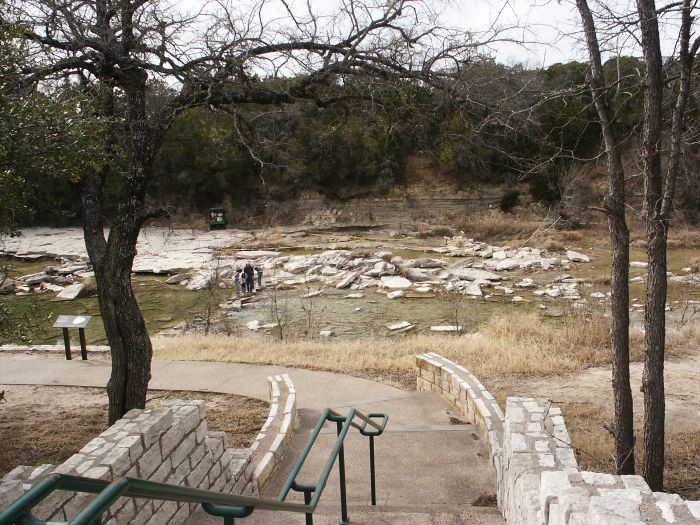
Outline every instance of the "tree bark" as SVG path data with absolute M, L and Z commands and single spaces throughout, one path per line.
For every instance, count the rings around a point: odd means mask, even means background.
M 666 276 L 666 231 L 669 223 L 661 214 L 663 179 L 661 169 L 661 150 L 663 79 L 663 65 L 660 47 L 658 23 L 655 2 L 651 0 L 637 0 L 641 31 L 644 60 L 646 66 L 642 155 L 643 160 L 644 202 L 643 212 L 645 223 L 648 262 L 645 307 L 645 361 L 642 382 L 645 412 L 644 419 L 644 454 L 642 473 L 652 490 L 659 491 L 663 488 L 665 417 L 664 375 Z
M 618 474 L 633 474 L 635 470 L 633 417 L 633 401 L 630 384 L 629 362 L 629 233 L 625 215 L 625 197 L 624 174 L 619 141 L 614 132 L 612 114 L 607 98 L 600 50 L 593 18 L 586 0 L 577 0 L 577 7 L 582 19 L 591 65 L 588 79 L 601 126 L 602 134 L 607 156 L 608 170 L 608 191 L 604 204 L 607 216 L 611 245 L 611 311 L 612 381 L 615 415 L 614 433 L 616 470 Z

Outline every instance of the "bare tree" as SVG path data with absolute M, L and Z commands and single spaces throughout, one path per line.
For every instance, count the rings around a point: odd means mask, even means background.
M 577 0 L 577 7 L 581 16 L 591 65 L 588 80 L 600 122 L 608 166 L 608 192 L 604 201 L 604 208 L 607 215 L 611 244 L 611 315 L 612 377 L 615 418 L 613 429 L 615 444 L 615 461 L 617 474 L 633 474 L 635 469 L 634 452 L 633 402 L 630 384 L 629 362 L 629 232 L 625 215 L 625 184 L 620 142 L 613 127 L 614 123 L 607 92 L 598 40 L 593 17 L 586 0 Z
M 303 338 L 310 339 L 315 339 L 318 337 L 322 324 L 323 315 L 325 308 L 320 305 L 318 300 L 320 295 L 321 289 L 313 291 L 308 282 L 304 284 L 306 292 L 299 300 L 299 308 L 302 313 L 300 333 Z
M 688 0 L 668 4 L 659 9 L 653 0 L 636 0 L 636 12 L 617 14 L 602 3 L 608 37 L 625 33 L 641 46 L 645 68 L 643 73 L 644 103 L 641 144 L 642 174 L 644 191 L 642 215 L 645 223 L 648 266 L 645 305 L 645 358 L 642 386 L 644 394 L 644 426 L 642 475 L 653 490 L 663 490 L 665 419 L 664 369 L 667 280 L 666 249 L 675 189 L 681 167 L 687 106 L 691 87 L 693 61 L 700 45 L 700 37 L 691 43 L 691 32 L 696 1 Z M 591 64 L 589 83 L 597 108 L 607 152 L 611 192 L 614 180 L 624 183 L 622 165 L 615 153 L 619 144 L 613 132 L 610 108 L 606 101 L 607 90 L 600 63 L 600 49 L 591 11 L 586 0 L 576 0 L 583 22 Z M 659 19 L 661 15 L 674 16 L 679 28 L 674 57 L 665 64 L 662 58 Z M 613 302 L 616 294 L 615 280 L 627 279 L 627 269 L 615 264 L 615 249 L 620 250 L 624 239 L 613 236 Z M 628 323 L 628 311 L 613 311 L 613 323 Z M 616 406 L 620 388 L 629 389 L 628 383 L 621 385 L 614 379 Z M 623 199 L 618 205 L 624 206 L 624 188 L 620 186 L 615 193 Z M 664 134 L 664 121 L 670 114 L 671 120 L 670 130 Z M 628 371 L 618 371 L 622 376 L 628 376 Z M 616 421 L 616 432 L 621 431 Z M 624 320 L 615 318 L 624 314 Z M 663 167 L 663 159 L 666 163 L 665 174 Z
M 269 299 L 269 309 L 271 321 L 280 341 L 284 341 L 287 336 L 287 328 L 290 322 L 291 316 L 291 308 L 289 302 L 289 295 L 283 284 L 278 283 L 273 275 L 266 291 Z
M 653 490 L 663 490 L 665 417 L 664 370 L 665 338 L 665 309 L 667 293 L 667 242 L 676 184 L 680 170 L 686 111 L 692 77 L 691 73 L 694 58 L 700 45 L 700 36 L 690 45 L 691 29 L 696 1 L 684 0 L 677 6 L 680 10 L 680 29 L 677 43 L 679 78 L 670 84 L 676 92 L 672 117 L 666 173 L 662 172 L 662 131 L 664 115 L 663 104 L 665 82 L 658 23 L 658 13 L 654 0 L 637 0 L 637 6 L 645 66 L 645 97 L 643 135 L 644 220 L 646 232 L 646 247 L 648 262 L 645 307 L 645 360 L 642 383 L 645 410 L 644 425 L 644 457 L 641 474 Z
M 219 249 L 215 249 L 213 255 L 214 262 L 213 271 L 205 287 L 206 297 L 206 311 L 204 335 L 208 335 L 212 325 L 213 317 L 215 314 L 214 310 L 216 306 L 217 296 L 221 281 L 220 271 L 222 255 L 222 251 Z
M 147 192 L 154 162 L 173 119 L 180 113 L 195 106 L 227 106 L 234 115 L 244 103 L 285 104 L 303 98 L 325 105 L 335 102 L 332 88 L 349 75 L 361 74 L 371 78 L 394 76 L 430 80 L 435 69 L 464 60 L 482 41 L 439 28 L 433 16 L 419 0 L 399 0 L 386 3 L 374 0 L 340 0 L 337 12 L 329 16 L 313 13 L 309 3 L 300 13 L 284 1 L 282 11 L 271 14 L 266 1 L 247 6 L 224 2 L 207 3 L 195 14 L 182 13 L 166 3 L 153 0 L 96 0 L 89 2 L 56 2 L 52 0 L 13 0 L 2 11 L 0 23 L 24 28 L 21 35 L 31 48 L 30 65 L 23 70 L 28 84 L 65 76 L 98 85 L 104 96 L 103 113 L 115 116 L 115 107 L 124 107 L 124 115 L 114 119 L 127 133 L 126 169 L 120 180 L 116 217 L 105 235 L 104 190 L 108 167 L 85 178 L 83 195 L 85 243 L 95 272 L 100 308 L 112 355 L 112 374 L 107 386 L 110 424 L 130 409 L 144 407 L 153 349 L 131 285 L 131 271 L 140 229 L 147 220 L 163 215 L 166 210 L 150 207 Z M 177 88 L 175 94 L 150 104 L 146 94 L 150 79 L 160 79 Z M 259 77 L 287 80 L 278 82 L 259 82 Z

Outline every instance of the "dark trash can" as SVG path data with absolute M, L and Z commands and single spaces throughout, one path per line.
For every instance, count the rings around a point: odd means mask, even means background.
M 227 223 L 225 212 L 224 208 L 220 207 L 215 208 L 211 208 L 209 216 L 209 230 L 226 229 Z

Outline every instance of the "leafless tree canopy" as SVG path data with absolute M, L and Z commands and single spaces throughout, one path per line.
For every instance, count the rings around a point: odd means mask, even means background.
M 70 74 L 109 80 L 117 87 L 130 83 L 135 72 L 164 80 L 171 85 L 185 86 L 189 105 L 222 102 L 284 102 L 300 96 L 314 96 L 312 86 L 340 75 L 362 72 L 372 75 L 396 75 L 427 80 L 434 78 L 438 71 L 453 70 L 476 54 L 482 45 L 502 37 L 496 28 L 483 35 L 471 35 L 441 26 L 435 13 L 423 2 L 416 0 L 398 0 L 386 4 L 376 0 L 340 0 L 333 12 L 314 9 L 310 2 L 262 1 L 242 5 L 236 2 L 209 2 L 188 13 L 173 2 L 138 0 L 57 1 L 53 0 L 11 0 L 6 6 L 2 22 L 21 25 L 31 46 L 31 61 L 27 71 L 29 81 Z M 273 78 L 298 76 L 299 82 L 285 92 L 271 93 L 249 88 L 257 77 Z M 228 82 L 229 90 L 222 89 L 224 79 Z

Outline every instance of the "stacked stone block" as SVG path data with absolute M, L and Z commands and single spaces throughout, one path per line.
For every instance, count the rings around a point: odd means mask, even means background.
M 503 470 L 501 477 L 503 485 L 503 505 L 501 509 L 510 524 L 531 524 L 548 523 L 541 521 L 542 513 L 540 494 L 541 473 L 545 470 L 577 471 L 577 464 L 560 409 L 532 399 L 511 397 L 507 399 L 506 416 L 504 431 L 504 447 Z
M 46 465 L 39 467 L 18 467 L 0 481 L 0 504 L 3 508 L 23 492 L 52 473 L 75 475 L 106 480 L 129 477 L 234 494 L 257 495 L 257 486 L 253 482 L 252 453 L 251 449 L 228 449 L 226 433 L 208 431 L 204 401 L 173 401 L 165 402 L 163 407 L 151 410 L 132 410 L 108 429 L 83 447 L 79 452 L 57 467 Z M 110 525 L 132 524 L 177 525 L 183 523 L 198 506 L 193 504 L 126 498 L 121 498 L 108 509 L 103 522 Z M 37 518 L 65 521 L 74 517 L 93 496 L 89 494 L 60 491 L 54 493 L 33 509 Z
M 296 390 L 292 381 L 286 373 L 267 378 L 269 386 L 270 404 L 270 411 L 267 419 L 251 448 L 253 450 L 254 478 L 258 490 L 261 494 L 264 487 L 280 463 L 290 444 L 295 430 L 299 427 L 299 418 L 297 413 Z
M 677 495 L 651 491 L 641 476 L 618 476 L 579 470 L 560 409 L 553 407 L 545 400 L 511 397 L 507 401 L 504 441 L 504 480 L 506 493 L 504 513 L 509 523 L 519 525 L 577 525 L 608 524 L 612 525 L 675 524 L 700 524 L 700 502 L 684 500 Z

